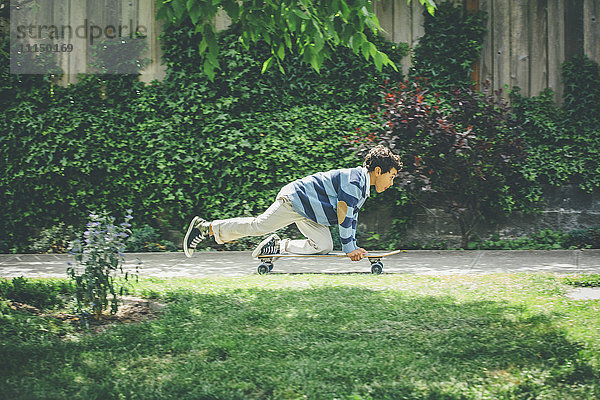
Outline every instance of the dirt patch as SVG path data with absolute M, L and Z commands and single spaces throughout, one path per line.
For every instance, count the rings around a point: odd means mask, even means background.
M 138 323 L 150 320 L 157 317 L 167 305 L 147 299 L 132 297 L 121 297 L 122 304 L 120 304 L 116 313 L 112 314 L 108 311 L 102 314 L 99 320 L 90 319 L 89 323 L 90 329 L 94 332 L 100 332 L 105 330 L 110 326 L 120 324 Z M 79 328 L 81 325 L 80 315 L 57 311 L 48 312 L 27 304 L 13 301 L 10 306 L 15 310 L 22 311 L 45 318 L 52 318 L 68 322 Z

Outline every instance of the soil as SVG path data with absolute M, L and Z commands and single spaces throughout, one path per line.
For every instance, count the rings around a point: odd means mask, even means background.
M 150 320 L 157 317 L 165 306 L 164 304 L 151 300 L 133 297 L 121 297 L 122 303 L 119 305 L 118 310 L 115 314 L 110 314 L 110 311 L 106 311 L 101 316 L 99 320 L 90 320 L 90 331 L 97 332 L 104 331 L 108 326 L 120 324 L 138 323 Z M 41 310 L 36 307 L 23 303 L 12 301 L 11 305 L 14 309 L 27 312 L 42 317 L 51 318 L 55 318 L 62 321 L 67 321 L 79 327 L 81 318 L 77 315 L 58 311 L 54 312 L 49 312 Z

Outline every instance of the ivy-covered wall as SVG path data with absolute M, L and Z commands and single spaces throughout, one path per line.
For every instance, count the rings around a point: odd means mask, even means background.
M 257 47 L 247 51 L 239 43 L 235 29 L 222 33 L 222 67 L 212 83 L 197 67 L 196 58 L 199 38 L 188 25 L 168 28 L 163 39 L 168 72 L 163 82 L 139 83 L 136 76 L 86 75 L 76 84 L 65 87 L 53 84 L 50 76 L 17 76 L 8 74 L 8 63 L 2 62 L 0 133 L 0 204 L 0 251 L 25 251 L 41 231 L 61 223 L 83 228 L 89 211 L 105 209 L 116 215 L 133 208 L 134 225 L 149 224 L 160 229 L 183 230 L 187 220 L 197 214 L 209 219 L 255 214 L 264 210 L 281 187 L 290 181 L 318 171 L 357 165 L 361 162 L 347 145 L 348 137 L 367 124 L 372 104 L 377 101 L 380 83 L 401 78 L 391 69 L 381 73 L 348 50 L 339 52 L 320 75 L 296 59 L 290 59 L 284 76 L 274 69 L 260 74 L 266 50 Z M 379 41 L 397 61 L 406 54 L 406 48 Z

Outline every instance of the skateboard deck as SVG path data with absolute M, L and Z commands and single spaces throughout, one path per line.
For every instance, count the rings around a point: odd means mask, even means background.
M 297 254 L 282 254 L 258 256 L 258 258 L 262 263 L 258 268 L 258 274 L 264 274 L 269 273 L 273 268 L 273 261 L 282 258 L 308 258 L 331 257 L 347 257 L 346 253 L 339 253 L 320 254 L 311 254 L 307 255 Z M 378 251 L 368 252 L 364 258 L 368 259 L 371 264 L 371 272 L 375 274 L 381 274 L 383 267 L 381 260 L 385 257 L 391 256 L 402 252 L 402 250 L 395 250 L 393 251 Z

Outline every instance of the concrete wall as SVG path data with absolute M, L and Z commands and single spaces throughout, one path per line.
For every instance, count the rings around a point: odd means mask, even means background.
M 496 234 L 503 239 L 509 239 L 527 236 L 538 232 L 543 229 L 565 232 L 593 226 L 600 226 L 600 189 L 590 193 L 586 193 L 574 185 L 566 185 L 561 187 L 548 187 L 544 188 L 545 205 L 540 212 L 532 215 L 525 215 L 517 213 L 507 217 L 505 221 L 494 226 L 486 225 L 480 226 L 476 233 L 481 238 L 485 240 Z M 459 247 L 461 238 L 459 226 L 450 215 L 441 209 L 420 209 L 415 217 L 415 221 L 406 232 L 400 235 L 404 242 L 425 244 L 446 242 L 449 247 Z M 393 229 L 392 222 L 389 217 L 391 209 L 390 205 L 384 205 L 365 211 L 359 216 L 359 230 L 365 234 L 372 233 L 385 233 Z

